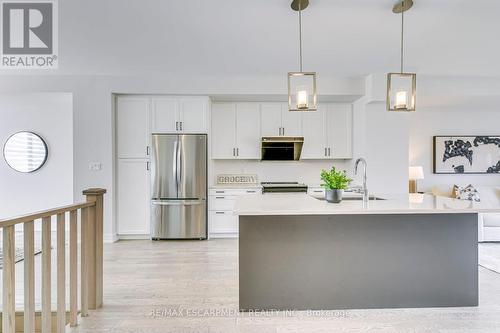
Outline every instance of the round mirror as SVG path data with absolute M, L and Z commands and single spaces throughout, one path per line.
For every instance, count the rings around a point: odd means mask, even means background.
M 33 172 L 41 168 L 47 160 L 48 150 L 46 143 L 41 137 L 34 133 L 25 131 L 16 133 L 9 137 L 4 146 L 3 152 L 5 160 L 10 167 L 15 170 L 20 172 L 27 173 Z

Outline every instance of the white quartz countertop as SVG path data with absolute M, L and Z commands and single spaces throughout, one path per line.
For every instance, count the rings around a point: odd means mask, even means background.
M 374 195 L 387 200 L 371 200 L 366 206 L 362 200 L 343 200 L 340 204 L 329 203 L 304 193 L 268 193 L 259 195 L 242 196 L 237 199 L 234 211 L 236 215 L 322 215 L 365 214 L 417 214 L 440 213 L 500 213 L 500 207 L 497 203 L 479 202 L 474 202 L 435 196 L 430 194 Z

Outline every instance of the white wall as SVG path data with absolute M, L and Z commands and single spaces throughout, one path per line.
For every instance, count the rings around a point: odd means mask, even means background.
M 366 120 L 365 124 L 366 128 L 366 157 L 368 164 L 369 189 L 373 192 L 382 193 L 408 193 L 408 137 L 409 125 L 411 121 L 412 113 L 405 113 L 387 112 L 385 103 L 375 103 L 366 105 Z
M 424 169 L 425 179 L 418 182 L 419 190 L 424 191 L 430 190 L 434 185 L 455 184 L 493 185 L 500 186 L 500 175 L 445 175 L 433 174 L 433 136 L 438 135 L 500 135 L 500 108 L 485 108 L 480 105 L 463 108 L 457 107 L 450 110 L 449 108 L 428 108 L 420 110 L 412 116 L 414 120 L 410 128 L 410 149 L 409 160 L 411 165 L 421 165 Z
M 25 130 L 35 132 L 45 140 L 49 151 L 48 159 L 41 169 L 32 173 L 20 173 L 10 168 L 1 157 L 0 164 L 0 218 L 36 211 L 67 204 L 73 203 L 73 136 L 72 93 L 30 93 L 28 94 L 0 94 L 0 143 L 2 147 L 9 136 L 19 131 Z

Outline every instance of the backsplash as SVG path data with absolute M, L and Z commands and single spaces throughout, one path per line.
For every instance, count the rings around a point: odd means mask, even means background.
M 351 176 L 353 173 L 353 160 L 318 161 L 314 160 L 298 161 L 281 161 L 277 162 L 269 161 L 237 160 L 213 160 L 213 166 L 211 184 L 216 183 L 215 175 L 220 174 L 257 174 L 259 182 L 274 181 L 297 181 L 312 185 L 321 183 L 319 175 L 321 170 L 330 168 L 334 165 L 338 168 L 346 170 Z

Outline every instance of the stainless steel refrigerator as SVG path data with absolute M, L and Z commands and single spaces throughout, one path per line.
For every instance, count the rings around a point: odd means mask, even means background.
M 185 134 L 181 135 L 171 134 L 152 134 L 152 151 L 151 174 L 152 183 L 151 210 L 151 236 L 153 240 L 166 239 L 207 239 L 207 135 Z

